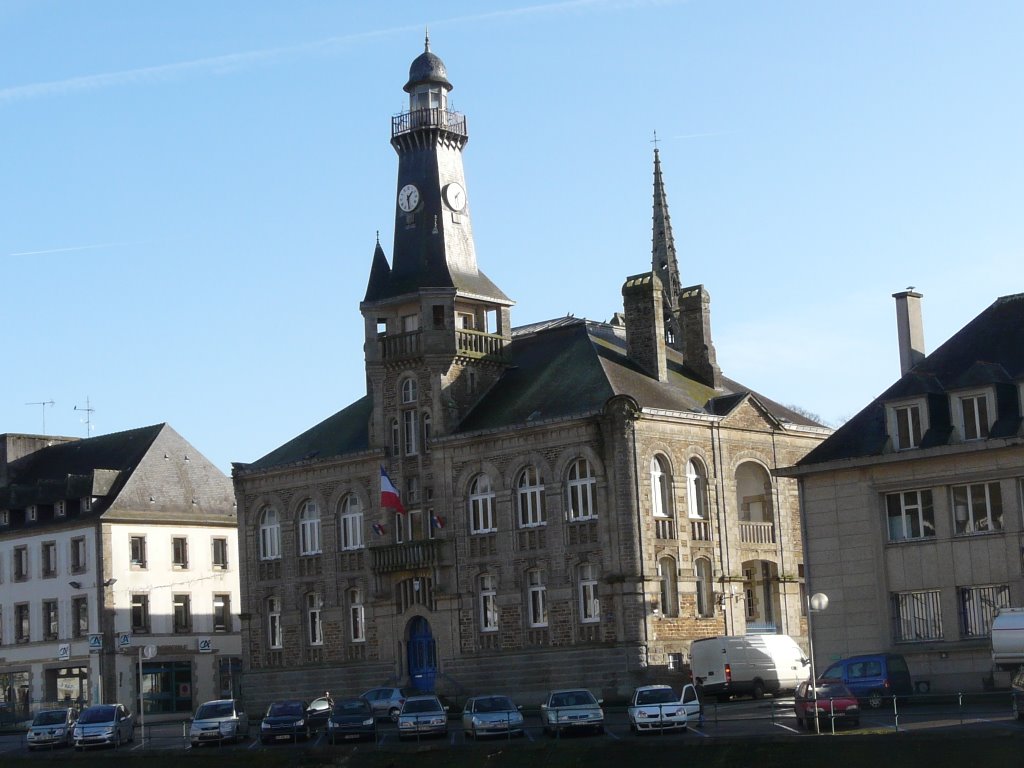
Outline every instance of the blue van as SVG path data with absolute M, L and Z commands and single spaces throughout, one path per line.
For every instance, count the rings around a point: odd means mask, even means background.
M 840 679 L 855 696 L 864 701 L 872 708 L 879 708 L 885 700 L 895 696 L 905 696 L 913 693 L 912 679 L 904 657 L 898 654 L 871 654 L 850 657 L 833 663 L 818 678 Z

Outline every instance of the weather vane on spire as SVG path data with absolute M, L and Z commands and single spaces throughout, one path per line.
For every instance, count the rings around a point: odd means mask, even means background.
M 654 130 L 653 133 L 653 138 L 651 142 L 652 143 L 654 144 L 655 150 L 656 152 L 658 149 L 658 145 L 659 141 L 658 139 L 656 130 Z

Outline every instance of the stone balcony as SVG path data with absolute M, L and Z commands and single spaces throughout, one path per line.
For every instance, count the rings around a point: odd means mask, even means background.
M 447 551 L 447 542 L 442 539 L 427 539 L 369 548 L 372 570 L 378 574 L 418 569 L 448 564 Z

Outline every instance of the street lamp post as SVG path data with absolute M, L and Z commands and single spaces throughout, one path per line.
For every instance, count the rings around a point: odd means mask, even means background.
M 828 596 L 823 593 L 816 593 L 807 598 L 807 616 L 811 679 L 810 681 L 813 694 L 813 708 L 816 733 L 820 734 L 820 724 L 818 716 L 818 692 L 816 680 L 813 638 L 812 613 L 821 612 L 827 609 L 829 602 Z

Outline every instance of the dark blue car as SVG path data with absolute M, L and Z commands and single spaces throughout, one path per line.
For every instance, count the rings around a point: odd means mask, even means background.
M 909 669 L 903 655 L 881 653 L 849 657 L 833 663 L 819 676 L 819 680 L 826 678 L 840 680 L 858 698 L 873 708 L 880 708 L 885 700 L 890 700 L 895 696 L 905 696 L 913 693 L 913 684 Z

